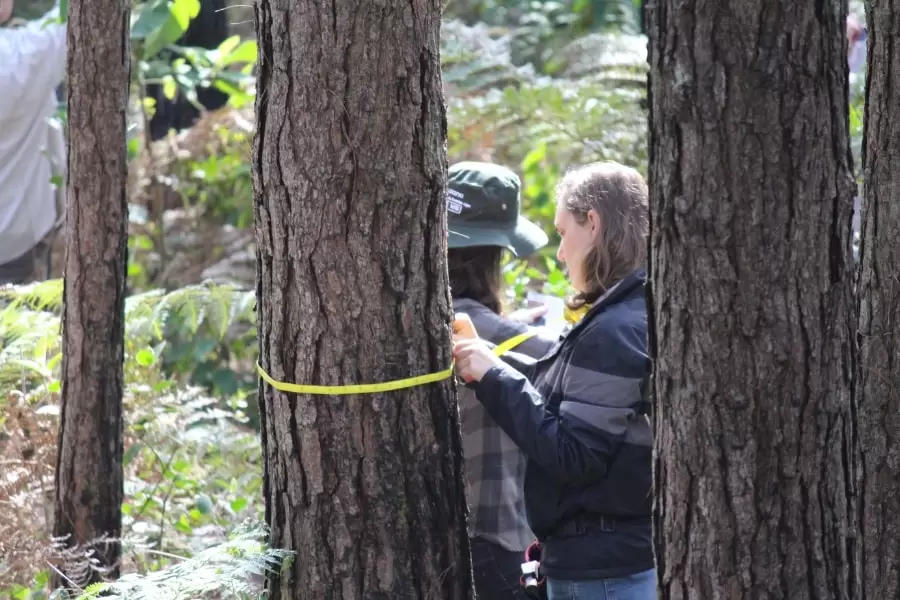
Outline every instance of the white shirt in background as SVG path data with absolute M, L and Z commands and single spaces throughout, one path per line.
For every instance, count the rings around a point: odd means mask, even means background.
M 56 13 L 55 9 L 43 18 L 19 28 L 0 28 L 0 264 L 4 264 L 24 255 L 46 236 L 57 220 L 56 191 L 52 178 L 65 172 L 65 144 L 61 123 L 53 117 L 58 107 L 54 91 L 62 80 L 66 65 L 66 30 L 64 24 L 46 21 Z

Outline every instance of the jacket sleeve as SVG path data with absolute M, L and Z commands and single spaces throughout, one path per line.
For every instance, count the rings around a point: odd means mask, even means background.
M 535 360 L 542 357 L 552 350 L 557 340 L 545 328 L 532 328 L 524 324 L 511 321 L 491 311 L 484 306 L 469 300 L 464 304 L 460 300 L 455 308 L 469 315 L 479 335 L 492 349 L 516 336 L 532 330 L 535 334 L 522 342 L 512 350 L 503 354 L 502 358 L 505 363 L 527 376 L 530 372 Z
M 627 434 L 641 401 L 640 384 L 647 368 L 645 346 L 638 331 L 607 331 L 597 328 L 585 332 L 576 341 L 568 363 L 559 367 L 564 369 L 558 411 L 547 407 L 549 399 L 542 397 L 525 376 L 504 365 L 492 369 L 474 386 L 477 396 L 493 419 L 526 455 L 549 473 L 570 484 L 582 484 L 604 478 Z
M 529 356 L 511 350 L 500 356 L 501 360 L 507 365 L 527 377 L 531 375 L 532 369 L 536 361 Z

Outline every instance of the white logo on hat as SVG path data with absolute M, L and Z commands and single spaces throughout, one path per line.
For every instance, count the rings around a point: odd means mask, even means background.
M 449 211 L 455 214 L 461 214 L 464 208 L 472 208 L 469 203 L 464 202 L 464 195 L 456 190 L 448 189 L 448 211 Z

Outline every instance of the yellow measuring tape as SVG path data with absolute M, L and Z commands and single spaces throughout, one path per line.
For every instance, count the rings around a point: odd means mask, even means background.
M 371 394 L 393 391 L 439 382 L 452 376 L 453 372 L 453 366 L 443 371 L 387 382 L 370 384 L 359 384 L 328 386 L 324 385 L 297 384 L 278 381 L 271 377 L 257 361 L 257 370 L 261 378 L 269 385 L 278 391 L 297 394 L 330 395 Z M 495 347 L 493 351 L 497 356 L 501 356 L 535 335 L 536 331 L 528 331 L 507 340 Z

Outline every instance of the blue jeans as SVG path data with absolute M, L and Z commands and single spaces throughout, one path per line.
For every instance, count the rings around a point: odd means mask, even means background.
M 654 568 L 646 571 L 619 578 L 577 581 L 547 579 L 547 585 L 548 600 L 653 600 L 657 599 L 656 590 L 656 572 Z

